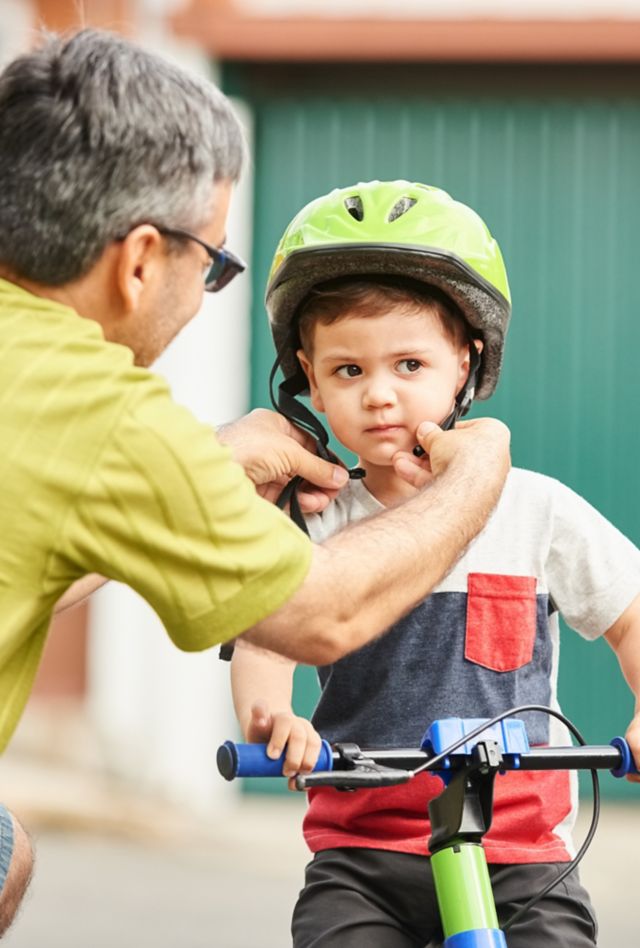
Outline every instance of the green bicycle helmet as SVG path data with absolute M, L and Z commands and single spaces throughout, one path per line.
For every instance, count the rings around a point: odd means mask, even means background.
M 500 248 L 477 213 L 439 188 L 401 180 L 387 182 L 373 181 L 335 190 L 307 204 L 290 223 L 276 249 L 267 284 L 266 305 L 280 365 L 291 394 L 303 394 L 309 389 L 295 353 L 300 346 L 297 325 L 297 309 L 314 286 L 337 277 L 390 276 L 411 278 L 439 288 L 451 298 L 484 342 L 475 396 L 484 400 L 493 393 L 500 374 L 505 337 L 511 310 L 509 286 Z

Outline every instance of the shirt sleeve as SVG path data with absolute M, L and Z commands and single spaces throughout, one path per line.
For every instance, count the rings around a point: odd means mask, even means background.
M 197 650 L 231 639 L 278 609 L 300 586 L 310 567 L 312 543 L 276 506 L 260 498 L 241 467 L 231 460 L 230 451 L 219 443 L 212 428 L 198 422 L 189 411 L 175 404 L 159 379 L 126 410 L 111 433 L 66 526 L 58 554 L 82 572 L 96 572 L 131 586 L 153 606 L 176 645 L 185 650 Z
M 553 529 L 547 564 L 547 573 L 550 593 L 565 621 L 585 638 L 595 639 L 608 630 L 640 592 L 640 550 L 585 500 L 567 487 L 556 481 L 553 511 Z

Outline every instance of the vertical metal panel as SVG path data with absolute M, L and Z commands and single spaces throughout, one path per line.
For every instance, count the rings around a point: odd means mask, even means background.
M 358 180 L 401 177 L 439 185 L 480 211 L 502 246 L 510 277 L 514 306 L 503 377 L 493 401 L 474 410 L 499 416 L 512 427 L 514 463 L 556 476 L 583 495 L 638 544 L 640 540 L 640 504 L 637 487 L 640 464 L 640 437 L 637 362 L 640 351 L 640 242 L 640 188 L 636 177 L 640 146 L 640 94 L 602 93 L 598 78 L 538 90 L 540 72 L 533 74 L 527 89 L 511 88 L 508 70 L 504 70 L 498 94 L 470 81 L 458 83 L 459 91 L 431 92 L 428 77 L 408 95 L 390 81 L 383 91 L 350 93 L 350 85 L 321 95 L 307 90 L 256 97 L 257 153 L 254 290 L 253 404 L 267 404 L 266 380 L 273 355 L 261 301 L 273 249 L 288 220 L 308 200 L 328 190 Z M 632 709 L 631 698 L 606 644 L 585 645 L 574 632 L 562 630 L 561 700 L 591 740 L 602 741 L 624 730 Z

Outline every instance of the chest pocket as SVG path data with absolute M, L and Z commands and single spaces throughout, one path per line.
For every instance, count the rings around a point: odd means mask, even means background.
M 536 577 L 476 573 L 468 574 L 466 635 L 465 639 L 465 658 L 469 661 L 498 672 L 515 671 L 531 661 L 536 637 Z

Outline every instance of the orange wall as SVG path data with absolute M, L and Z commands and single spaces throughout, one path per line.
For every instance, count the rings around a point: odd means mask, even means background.
M 171 17 L 175 32 L 196 41 L 219 60 L 265 61 L 435 61 L 496 62 L 505 61 L 528 62 L 637 62 L 640 58 L 640 18 L 607 17 L 593 18 L 568 18 L 559 11 L 557 18 L 481 17 L 393 19 L 367 16 L 365 7 L 362 16 L 349 15 L 342 18 L 296 13 L 282 17 L 263 15 L 255 3 L 249 10 L 237 0 L 187 0 Z
M 133 31 L 137 4 L 135 0 L 35 0 L 35 10 L 37 25 L 55 31 L 62 31 L 81 26 L 95 26 L 129 34 Z

